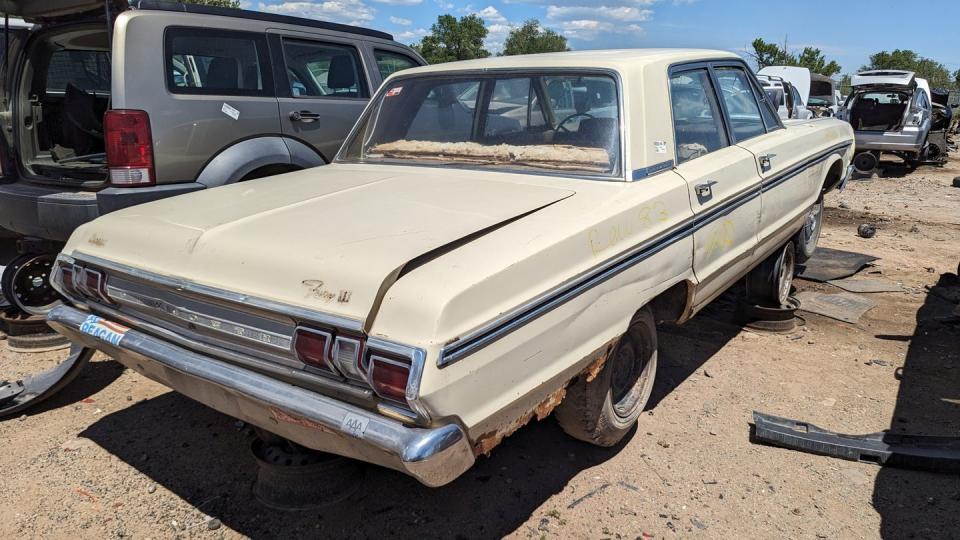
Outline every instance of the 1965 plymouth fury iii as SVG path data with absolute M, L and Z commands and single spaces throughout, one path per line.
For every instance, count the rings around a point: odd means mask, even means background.
M 209 406 L 300 444 L 401 470 L 434 487 L 451 481 L 531 418 L 554 414 L 567 434 L 598 445 L 613 446 L 633 427 L 650 394 L 657 367 L 656 322 L 682 322 L 744 275 L 753 300 L 778 305 L 789 294 L 794 262 L 811 256 L 819 235 L 823 194 L 846 180 L 854 139 L 850 125 L 832 118 L 783 126 L 748 67 L 733 53 L 699 50 L 624 50 L 494 58 L 412 69 L 389 78 L 369 105 L 332 165 L 133 207 L 96 220 L 76 230 L 55 266 L 53 280 L 68 302 L 49 313 L 50 325 L 84 347 L 99 349 L 131 368 Z

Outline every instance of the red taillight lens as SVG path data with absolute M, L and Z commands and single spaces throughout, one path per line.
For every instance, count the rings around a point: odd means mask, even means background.
M 105 146 L 111 184 L 115 186 L 134 186 L 151 185 L 155 183 L 155 172 L 149 116 L 145 111 L 117 109 L 107 111 L 104 116 Z
M 332 336 L 329 333 L 316 330 L 301 328 L 297 330 L 294 345 L 296 353 L 300 361 L 309 366 L 329 372 L 333 372 L 327 360 L 330 345 Z
M 77 290 L 75 280 L 75 271 L 72 265 L 63 265 L 59 267 L 60 279 L 60 285 L 63 294 L 70 295 L 77 295 Z
M 406 404 L 406 389 L 410 373 L 410 365 L 402 361 L 377 355 L 371 355 L 369 362 L 370 382 L 375 392 L 383 398 Z

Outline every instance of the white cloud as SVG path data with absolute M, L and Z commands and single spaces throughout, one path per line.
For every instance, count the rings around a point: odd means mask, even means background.
M 447 11 L 452 10 L 455 6 L 454 4 L 445 0 L 434 0 L 435 4 L 442 9 Z
M 257 9 L 263 12 L 304 17 L 314 19 L 331 21 L 352 24 L 364 24 L 374 19 L 375 9 L 368 6 L 361 0 L 324 0 L 319 2 L 301 1 L 284 2 L 276 4 L 268 4 L 260 2 Z
M 414 5 L 419 5 L 423 0 L 372 0 L 375 2 L 383 4 L 392 5 L 407 5 L 405 6 Z
M 403 31 L 403 32 L 393 34 L 395 40 L 406 43 L 416 41 L 428 34 L 428 30 L 424 28 L 418 28 L 416 29 Z
M 551 20 L 564 21 L 595 19 L 607 19 L 613 21 L 640 22 L 649 20 L 654 11 L 647 9 L 641 9 L 629 6 L 562 6 L 550 5 L 547 9 L 547 18 Z
M 407 26 L 413 23 L 410 19 L 408 19 L 394 16 L 390 16 L 389 19 L 391 23 L 403 26 Z
M 603 21 L 592 19 L 577 19 L 579 20 L 562 21 L 557 24 L 561 34 L 570 39 L 574 39 L 586 41 L 590 41 L 603 34 L 630 34 L 634 36 L 638 36 L 644 33 L 643 27 L 637 24 L 623 24 L 607 21 Z
M 472 12 L 481 17 L 487 24 L 505 24 L 508 22 L 506 17 L 501 14 L 494 6 L 488 6 L 478 11 Z
M 503 24 L 492 24 L 487 26 L 488 33 L 484 41 L 484 47 L 491 52 L 495 54 L 503 50 L 505 41 L 508 36 L 510 31 L 514 29 L 517 25 L 506 22 Z

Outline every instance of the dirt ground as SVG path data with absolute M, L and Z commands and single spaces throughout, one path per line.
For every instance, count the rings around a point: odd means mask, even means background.
M 950 180 L 960 174 L 960 161 L 942 169 L 922 168 L 908 174 L 893 168 L 880 177 L 851 181 L 845 193 L 829 195 L 822 246 L 865 252 L 880 259 L 862 275 L 901 283 L 905 292 L 869 294 L 878 304 L 855 325 L 804 314 L 806 325 L 786 335 L 750 332 L 731 322 L 732 295 L 722 297 L 688 325 L 660 331 L 660 373 L 653 397 L 636 430 L 617 448 L 599 449 L 568 439 L 551 418 L 527 425 L 450 486 L 431 490 L 398 473 L 370 466 L 358 492 L 347 500 L 314 512 L 276 512 L 262 506 L 250 495 L 255 473 L 248 428 L 99 357 L 66 391 L 28 416 L 0 423 L 0 538 L 64 537 L 211 538 L 262 537 L 573 538 L 774 537 L 805 538 L 942 538 L 960 535 L 960 476 L 884 468 L 751 444 L 749 424 L 754 410 L 805 420 L 828 429 L 859 434 L 884 430 L 960 436 L 960 327 L 943 320 L 955 306 L 928 288 L 953 282 L 960 257 L 960 190 Z M 0 346 L 4 376 L 56 361 L 58 353 L 22 358 Z M 859 239 L 856 225 L 867 222 L 878 225 L 875 238 Z M 796 288 L 839 291 L 832 286 L 799 281 Z

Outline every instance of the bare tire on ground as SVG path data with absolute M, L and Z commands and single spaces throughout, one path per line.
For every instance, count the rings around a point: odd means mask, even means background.
M 797 234 L 794 239 L 796 247 L 796 263 L 804 263 L 812 257 L 817 247 L 822 228 L 823 208 L 823 196 L 821 195 L 806 216 L 803 228 Z
M 778 307 L 787 303 L 790 293 L 794 275 L 796 256 L 796 249 L 791 241 L 771 255 L 759 265 L 748 273 L 746 280 L 746 289 L 748 301 L 761 306 Z
M 617 444 L 633 427 L 649 399 L 653 387 L 657 366 L 657 336 L 652 310 L 645 306 L 634 317 L 627 331 L 618 340 L 613 351 L 601 370 L 593 380 L 588 381 L 588 375 L 580 375 L 568 389 L 565 398 L 556 410 L 555 416 L 562 429 L 574 438 L 600 446 L 607 447 Z

